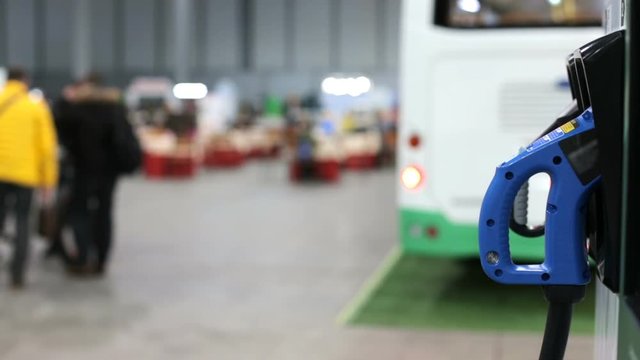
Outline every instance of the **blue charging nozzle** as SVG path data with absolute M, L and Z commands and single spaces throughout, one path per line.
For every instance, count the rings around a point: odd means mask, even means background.
M 587 256 L 587 215 L 590 219 L 589 230 L 592 241 L 596 242 L 593 254 L 599 263 L 612 261 L 619 252 L 619 232 L 614 224 L 620 215 L 620 199 L 621 147 L 619 141 L 622 131 L 622 110 L 624 74 L 625 29 L 601 37 L 577 49 L 566 59 L 573 104 L 535 141 L 524 152 L 498 167 L 483 201 L 479 223 L 480 256 L 483 269 L 490 278 L 500 283 L 542 285 L 549 309 L 540 356 L 541 360 L 563 359 L 569 332 L 573 305 L 582 299 L 591 276 Z M 513 211 L 515 195 L 533 174 L 545 172 L 551 177 L 544 228 L 545 258 L 541 264 L 522 265 L 514 264 L 509 248 L 509 230 L 526 237 L 541 234 L 540 229 L 529 229 L 521 212 Z M 618 288 L 618 267 L 605 265 L 600 275 L 604 283 L 614 290 Z
M 587 256 L 585 227 L 586 203 L 590 192 L 601 179 L 596 167 L 597 147 L 592 110 L 588 108 L 581 115 L 537 139 L 520 154 L 499 166 L 483 200 L 479 223 L 479 243 L 481 264 L 486 274 L 495 281 L 508 284 L 553 285 L 585 285 L 591 280 Z M 547 173 L 551 179 L 551 186 L 547 201 L 545 224 L 545 260 L 540 264 L 520 265 L 514 263 L 511 257 L 509 241 L 509 226 L 515 198 L 518 191 L 529 178 L 538 173 Z

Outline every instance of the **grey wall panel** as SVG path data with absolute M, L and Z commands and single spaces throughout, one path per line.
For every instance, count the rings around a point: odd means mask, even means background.
M 285 0 L 258 0 L 254 2 L 253 15 L 255 20 L 253 36 L 254 56 L 253 62 L 255 69 L 262 70 L 271 70 L 284 68 L 287 56 L 291 56 L 291 54 L 286 54 L 285 37 L 285 31 L 286 27 L 285 22 Z
M 390 70 L 396 70 L 398 66 L 398 57 L 400 37 L 400 12 L 401 2 L 397 0 L 385 0 L 384 14 L 383 15 L 385 20 L 384 24 L 386 28 L 385 31 L 385 37 L 384 61 L 385 69 Z
M 294 7 L 295 12 L 294 17 L 295 24 L 294 29 L 294 62 L 296 69 L 304 70 L 329 69 L 330 65 L 330 29 L 331 25 L 330 18 L 330 1 L 304 0 L 296 0 Z
M 266 93 L 284 98 L 293 94 L 305 95 L 319 87 L 320 82 L 313 75 L 308 72 L 284 72 L 286 73 L 274 74 L 269 76 L 264 80 Z
M 115 53 L 114 40 L 115 42 L 114 21 L 114 0 L 91 1 L 91 21 L 92 25 L 91 36 L 91 59 L 93 68 L 98 71 L 112 71 L 114 67 Z
M 195 32 L 196 27 L 195 4 L 194 0 L 173 0 L 171 12 L 174 16 L 175 32 L 175 38 L 173 47 L 175 52 L 175 62 L 172 72 L 175 80 L 180 82 L 191 81 L 190 70 L 195 64 L 194 60 L 196 55 L 195 46 L 196 41 Z
M 376 53 L 377 32 L 376 23 L 377 19 L 376 12 L 376 1 L 370 0 L 342 0 L 340 3 L 340 21 L 339 26 L 340 30 L 339 43 L 339 64 L 340 70 L 355 71 L 367 70 L 375 68 L 377 64 Z
M 202 49 L 197 48 L 198 44 L 203 42 L 204 34 L 197 34 L 198 27 L 202 27 L 199 23 L 205 18 L 198 12 L 205 7 L 204 0 L 197 1 L 191 0 L 192 3 L 181 2 L 174 0 L 163 0 L 157 3 L 159 7 L 155 10 L 159 20 L 156 24 L 156 33 L 157 37 L 156 41 L 157 66 L 158 64 L 156 73 L 163 74 L 169 74 L 174 77 L 177 72 L 189 73 L 199 65 L 201 61 L 198 57 L 203 53 Z M 187 20 L 186 27 L 180 30 L 186 32 L 187 44 L 178 44 L 178 18 L 181 14 L 186 15 Z M 187 67 L 186 72 L 182 64 L 179 68 L 176 63 L 178 58 L 187 63 Z M 187 56 L 177 52 L 186 50 Z
M 191 71 L 192 71 L 200 66 L 202 55 L 204 52 L 202 48 L 204 45 L 204 34 L 201 33 L 204 31 L 204 26 L 203 22 L 204 16 L 200 13 L 205 10 L 205 4 L 202 3 L 207 1 L 205 0 L 188 0 L 192 3 L 189 4 L 189 17 L 190 21 L 188 23 L 189 45 L 189 64 Z
M 128 0 L 124 2 L 124 66 L 129 70 L 135 70 L 147 72 L 152 71 L 154 67 L 154 0 Z
M 7 45 L 8 52 L 7 57 L 7 62 L 11 65 L 19 65 L 33 70 L 36 63 L 35 54 L 35 35 L 36 31 L 35 22 L 35 4 L 34 0 L 8 0 L 6 5 L 7 7 L 7 23 L 4 25 L 8 28 Z
M 45 1 L 44 4 L 44 62 L 44 66 L 47 71 L 69 71 L 72 58 L 72 54 L 73 10 L 73 0 L 57 0 L 55 1 Z
M 240 17 L 240 2 L 235 0 L 208 0 L 206 10 L 207 17 L 205 23 L 206 34 L 205 41 L 206 45 L 205 60 L 205 68 L 212 69 L 241 69 L 241 60 L 240 56 L 241 48 L 241 35 L 239 31 L 240 27 L 239 21 Z
M 7 61 L 7 50 L 6 52 L 7 46 L 7 29 L 8 31 L 7 22 L 7 8 L 6 4 L 7 0 L 0 0 L 0 66 L 5 65 Z
M 213 82 L 221 77 L 240 78 L 243 85 L 241 97 L 259 95 L 266 91 L 283 94 L 314 88 L 328 71 L 362 71 L 368 74 L 382 74 L 394 80 L 397 68 L 399 0 L 194 0 L 190 13 L 188 59 L 192 73 L 200 75 L 192 80 L 211 78 Z M 19 64 L 36 71 L 39 82 L 45 82 L 51 91 L 58 91 L 61 84 L 68 80 L 68 73 L 80 57 L 73 55 L 89 48 L 86 58 L 91 68 L 105 73 L 109 79 L 125 85 L 131 76 L 142 74 L 174 74 L 176 53 L 175 0 L 0 0 L 0 65 Z M 89 11 L 89 41 L 74 35 L 73 28 L 78 25 L 75 5 L 90 3 Z M 248 27 L 243 27 L 243 18 L 249 19 Z
M 173 0 L 161 0 L 164 2 L 163 7 L 164 10 L 162 14 L 163 15 L 161 28 L 162 34 L 162 44 L 159 45 L 164 49 L 163 50 L 162 68 L 168 71 L 175 66 L 175 46 L 176 36 L 175 15 L 173 12 Z

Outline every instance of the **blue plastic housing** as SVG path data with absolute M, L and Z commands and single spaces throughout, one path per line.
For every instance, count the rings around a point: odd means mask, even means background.
M 571 124 L 566 124 L 535 141 L 522 153 L 498 167 L 484 198 L 479 219 L 479 244 L 481 263 L 486 274 L 494 281 L 507 284 L 582 285 L 591 281 L 587 255 L 585 227 L 586 202 L 591 190 L 600 180 L 600 175 L 587 184 L 583 184 L 560 147 L 561 141 L 594 128 L 593 116 L 590 107 Z M 509 224 L 516 194 L 520 188 L 529 178 L 538 173 L 547 173 L 551 179 L 551 186 L 547 201 L 545 224 L 545 259 L 543 263 L 526 265 L 514 264 L 510 254 L 509 235 Z

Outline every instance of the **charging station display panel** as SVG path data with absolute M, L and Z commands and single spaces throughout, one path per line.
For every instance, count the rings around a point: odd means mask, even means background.
M 475 28 L 528 27 L 598 26 L 602 23 L 603 5 L 601 0 L 560 1 L 546 0 L 531 0 L 523 1 L 501 0 L 436 0 L 435 25 L 457 28 Z
M 618 332 L 618 358 L 640 358 L 640 260 L 640 223 L 638 219 L 640 212 L 640 69 L 640 6 L 640 0 L 627 0 L 621 2 L 622 13 L 627 15 L 620 21 L 626 28 L 627 42 L 625 68 L 626 89 L 625 100 L 625 127 L 623 151 L 624 170 L 623 175 L 622 225 L 621 254 L 621 277 L 620 310 Z
M 623 179 L 624 183 L 623 190 L 626 194 L 623 204 L 624 219 L 623 223 L 624 231 L 623 243 L 621 256 L 623 276 L 621 285 L 628 302 L 640 322 L 640 260 L 640 224 L 637 219 L 640 212 L 640 164 L 640 69 L 637 65 L 640 60 L 640 16 L 637 9 L 640 8 L 640 1 L 635 0 L 632 5 L 630 1 L 627 6 L 634 8 L 628 11 L 629 17 L 627 27 L 627 64 L 626 68 L 627 90 L 627 115 L 625 120 L 628 129 L 625 138 L 626 175 Z

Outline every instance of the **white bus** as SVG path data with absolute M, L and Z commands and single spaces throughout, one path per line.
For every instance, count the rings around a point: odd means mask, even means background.
M 454 257 L 477 256 L 477 221 L 483 195 L 493 175 L 495 167 L 513 155 L 553 122 L 571 101 L 565 64 L 566 57 L 578 47 L 603 34 L 601 23 L 602 6 L 599 0 L 403 0 L 401 31 L 401 111 L 398 147 L 398 190 L 399 230 L 402 247 L 405 252 Z M 531 204 L 529 220 L 540 224 L 544 218 L 544 204 L 550 180 L 543 178 L 532 178 L 530 184 Z M 542 239 L 523 238 L 511 235 L 512 254 L 517 257 L 543 258 Z

